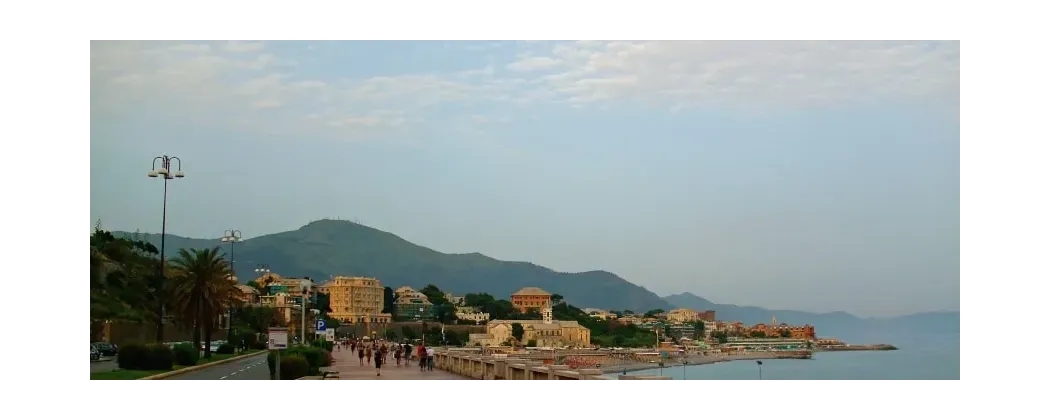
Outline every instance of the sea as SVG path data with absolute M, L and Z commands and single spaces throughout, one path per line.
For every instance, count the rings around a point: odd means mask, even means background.
M 811 360 L 780 359 L 763 360 L 761 366 L 753 360 L 733 361 L 691 366 L 675 366 L 628 372 L 629 375 L 655 375 L 668 376 L 675 380 L 879 380 L 960 380 L 960 350 L 958 334 L 944 334 L 935 336 L 913 337 L 897 337 L 896 341 L 884 341 L 896 346 L 899 350 L 887 351 L 856 351 L 816 352 Z M 608 374 L 608 378 L 616 378 L 617 374 Z

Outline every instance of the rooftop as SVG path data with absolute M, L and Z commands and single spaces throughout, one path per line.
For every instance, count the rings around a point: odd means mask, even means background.
M 511 295 L 511 296 L 520 295 L 543 296 L 552 296 L 552 294 L 541 289 L 536 287 L 524 287 Z

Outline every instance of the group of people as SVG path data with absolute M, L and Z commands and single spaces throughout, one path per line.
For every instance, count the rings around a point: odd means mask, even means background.
M 398 367 L 402 366 L 402 360 L 407 368 L 413 359 L 417 360 L 420 371 L 432 371 L 434 366 L 434 349 L 426 347 L 422 342 L 414 349 L 409 343 L 395 343 L 382 340 L 363 341 L 359 339 L 347 340 L 337 344 L 337 351 L 342 347 L 347 347 L 358 355 L 361 367 L 374 362 L 377 376 L 381 376 L 381 369 L 391 355 L 394 358 Z

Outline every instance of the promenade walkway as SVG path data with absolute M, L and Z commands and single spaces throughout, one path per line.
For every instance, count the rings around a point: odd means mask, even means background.
M 338 371 L 341 380 L 467 380 L 468 378 L 436 369 L 432 371 L 420 371 L 418 367 L 418 360 L 408 367 L 403 366 L 397 366 L 393 357 L 388 358 L 389 364 L 383 366 L 380 376 L 376 376 L 374 363 L 361 366 L 356 354 L 344 348 L 339 351 L 333 351 L 332 355 L 335 360 L 331 368 Z

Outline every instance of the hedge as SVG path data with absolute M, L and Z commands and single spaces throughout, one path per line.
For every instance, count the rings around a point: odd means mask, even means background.
M 118 367 L 122 369 L 131 370 L 171 370 L 173 366 L 174 360 L 173 352 L 167 345 L 155 343 L 151 344 L 130 343 L 120 347 L 118 354 Z
M 235 350 L 233 345 L 229 343 L 224 343 L 220 345 L 219 345 L 215 352 L 218 354 L 231 354 L 235 353 Z
M 193 344 L 187 343 L 179 343 L 174 346 L 173 353 L 176 364 L 184 366 L 192 366 L 197 364 L 200 355 L 198 350 L 194 348 Z
M 299 356 L 307 361 L 308 369 L 308 375 L 315 375 L 319 373 L 321 367 L 330 366 L 334 360 L 329 351 L 315 347 L 295 346 L 281 351 L 282 367 L 284 366 L 284 359 L 288 357 Z M 267 357 L 267 362 L 271 377 L 275 376 L 276 370 L 276 352 L 270 352 Z M 282 369 L 282 380 L 285 375 Z
M 293 380 L 309 375 L 310 367 L 307 360 L 303 356 L 297 355 L 289 355 L 291 356 L 281 358 L 281 380 Z

